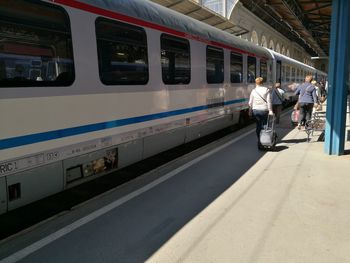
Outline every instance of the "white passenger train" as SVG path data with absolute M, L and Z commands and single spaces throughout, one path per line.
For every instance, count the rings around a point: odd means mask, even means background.
M 108 1 L 88 0 L 54 0 L 50 1 L 0 0 L 0 214 L 107 173 L 243 120 L 247 110 L 248 97 L 256 76 L 265 77 L 268 86 L 280 79 L 283 87 L 302 81 L 306 74 L 316 74 L 315 69 L 289 58 L 255 45 L 224 32 L 145 0 L 112 0 Z

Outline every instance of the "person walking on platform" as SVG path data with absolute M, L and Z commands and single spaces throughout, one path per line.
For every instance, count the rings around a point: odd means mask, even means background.
M 316 89 L 314 85 L 311 84 L 312 79 L 312 75 L 308 75 L 305 77 L 305 81 L 303 84 L 299 85 L 295 93 L 295 95 L 299 95 L 299 99 L 298 101 L 300 109 L 300 113 L 299 117 L 298 128 L 300 130 L 302 126 L 305 126 L 306 121 L 310 120 L 312 112 L 314 105 L 316 106 L 318 105 L 318 101 L 316 93 Z
M 320 89 L 318 85 L 316 80 L 312 80 L 311 83 L 315 88 L 316 89 L 316 93 L 317 101 L 319 102 L 321 96 L 320 91 Z
M 249 104 L 250 110 L 252 110 L 252 112 L 255 118 L 256 122 L 256 133 L 258 140 L 258 148 L 261 149 L 263 148 L 260 142 L 260 132 L 262 129 L 265 124 L 266 126 L 268 115 L 273 115 L 271 100 L 271 94 L 270 89 L 262 85 L 263 83 L 263 77 L 259 77 L 255 79 L 256 86 L 252 91 L 250 95 Z
M 283 95 L 285 92 L 281 88 L 280 89 L 281 85 L 280 83 L 276 83 L 273 87 L 273 88 L 271 92 L 272 110 L 275 115 L 276 119 L 276 124 L 279 124 L 281 112 L 282 110 L 282 105 L 284 100 Z
M 317 111 L 318 111 L 322 110 L 321 99 L 322 101 L 320 86 L 322 85 L 318 83 L 317 82 L 316 80 L 312 80 L 311 83 L 315 87 L 316 91 L 317 103 L 318 106 L 313 109 Z

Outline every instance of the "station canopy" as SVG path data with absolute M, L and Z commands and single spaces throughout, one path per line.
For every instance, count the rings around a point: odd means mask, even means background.
M 219 14 L 200 4 L 201 0 L 197 2 L 192 0 L 151 0 L 151 1 L 171 9 L 205 23 L 232 34 L 237 36 L 245 34 L 249 32 L 246 28 L 236 25 L 231 21 L 225 17 Z
M 329 54 L 330 30 L 331 26 L 332 0 L 240 0 L 245 7 L 285 36 L 291 40 L 297 43 L 301 46 L 312 56 L 328 56 Z
M 307 53 L 311 56 L 318 56 L 323 57 L 329 55 L 330 30 L 331 24 L 332 0 L 240 0 L 244 7 L 248 9 L 258 17 L 289 39 L 295 42 L 304 48 Z M 241 35 L 250 32 L 245 28 L 234 24 L 226 18 L 199 4 L 203 1 L 185 0 L 152 0 L 152 1 L 208 24 L 235 35 Z M 216 0 L 219 2 L 224 2 L 229 0 Z

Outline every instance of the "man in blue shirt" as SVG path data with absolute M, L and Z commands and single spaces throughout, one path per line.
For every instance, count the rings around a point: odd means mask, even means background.
M 299 85 L 295 93 L 295 95 L 299 95 L 300 114 L 299 116 L 298 129 L 301 129 L 301 126 L 304 126 L 306 122 L 307 121 L 311 119 L 311 116 L 314 105 L 318 105 L 318 102 L 316 94 L 316 90 L 315 86 L 311 84 L 312 79 L 312 75 L 308 75 L 305 77 L 305 81 L 303 84 Z

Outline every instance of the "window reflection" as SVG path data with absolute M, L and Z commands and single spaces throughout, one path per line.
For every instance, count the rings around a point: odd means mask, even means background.
M 6 1 L 0 0 L 1 7 L 0 12 L 0 86 L 5 87 L 50 86 L 66 86 L 71 84 L 74 80 L 74 67 L 70 28 L 68 17 L 63 9 L 44 3 L 38 3 L 19 0 Z

